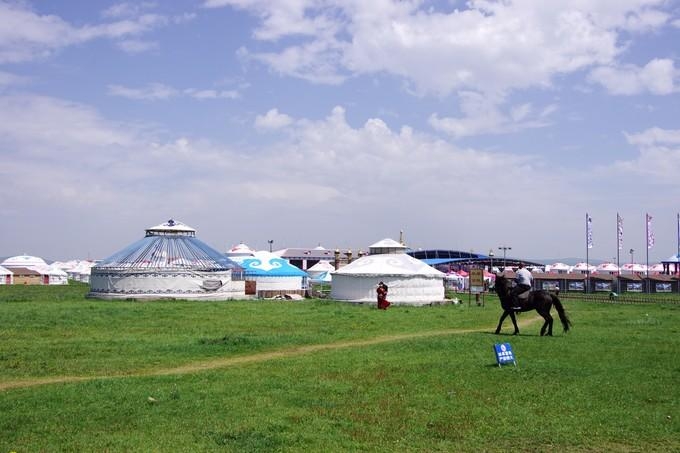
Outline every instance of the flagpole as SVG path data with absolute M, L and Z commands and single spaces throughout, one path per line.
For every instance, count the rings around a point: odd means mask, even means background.
M 621 236 L 621 221 L 619 213 L 617 211 L 617 217 L 616 236 L 617 240 L 616 245 L 616 254 L 617 276 L 617 282 L 616 289 L 620 294 L 620 262 Z
M 589 216 L 587 212 L 586 214 L 586 253 L 586 293 L 590 292 L 589 291 L 589 282 L 590 278 L 589 267 L 589 249 L 591 246 L 591 232 L 589 222 Z
M 646 213 L 646 240 L 647 244 L 646 251 L 646 292 L 648 293 L 650 292 L 649 271 L 649 253 L 650 243 L 649 226 L 650 220 L 649 215 L 650 214 Z

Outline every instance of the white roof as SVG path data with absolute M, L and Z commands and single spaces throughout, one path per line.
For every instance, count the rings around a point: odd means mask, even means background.
M 323 260 L 318 262 L 306 270 L 309 272 L 319 272 L 334 271 L 335 269 L 334 265 L 329 262 L 330 261 Z
M 0 264 L 6 267 L 28 267 L 43 266 L 47 266 L 47 263 L 41 258 L 33 256 L 27 255 L 21 255 L 8 258 Z
M 388 254 L 368 255 L 360 258 L 332 273 L 332 275 L 418 275 L 439 276 L 443 278 L 445 274 L 428 265 L 422 261 L 404 253 L 402 254 Z
M 406 249 L 407 247 L 400 243 L 392 239 L 388 238 L 387 238 L 373 244 L 368 247 L 371 248 L 393 248 Z
M 186 233 L 195 233 L 196 230 L 187 225 L 177 221 L 171 219 L 166 222 L 146 229 L 147 232 L 163 232 Z
M 3 267 L 4 266 L 0 266 L 0 275 L 13 275 L 13 272 L 8 269 Z
M 228 256 L 250 256 L 254 255 L 254 251 L 252 249 L 242 242 L 230 248 L 230 250 L 225 254 Z

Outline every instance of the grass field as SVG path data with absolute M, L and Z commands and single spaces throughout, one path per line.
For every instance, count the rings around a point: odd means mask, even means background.
M 486 296 L 486 307 L 451 305 L 418 308 L 392 307 L 387 311 L 331 301 L 115 302 L 84 299 L 88 287 L 76 284 L 65 287 L 0 287 L 0 453 L 46 451 L 221 451 L 248 452 L 369 451 L 373 452 L 528 451 L 680 451 L 680 306 L 663 299 L 651 304 L 615 304 L 567 299 L 564 303 L 575 326 L 566 336 L 555 323 L 555 338 L 539 337 L 540 320 L 532 313 L 519 315 L 521 335 L 513 338 L 508 319 L 500 336 L 492 334 L 501 313 L 495 296 Z M 492 347 L 497 342 L 511 342 L 519 365 L 497 367 Z

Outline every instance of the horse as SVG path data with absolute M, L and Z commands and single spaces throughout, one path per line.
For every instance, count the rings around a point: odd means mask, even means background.
M 541 336 L 547 335 L 552 337 L 553 319 L 550 313 L 553 304 L 557 311 L 565 333 L 569 331 L 571 323 L 561 302 L 557 296 L 544 290 L 531 290 L 527 299 L 520 298 L 518 309 L 511 293 L 511 283 L 509 279 L 501 274 L 496 276 L 495 285 L 495 290 L 499 297 L 501 305 L 504 311 L 500 318 L 495 334 L 499 334 L 503 323 L 506 317 L 510 316 L 515 329 L 513 335 L 519 335 L 519 330 L 516 320 L 515 312 L 523 312 L 535 310 L 543 317 L 545 321 L 540 331 Z

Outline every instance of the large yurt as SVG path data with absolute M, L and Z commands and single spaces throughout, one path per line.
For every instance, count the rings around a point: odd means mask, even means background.
M 166 299 L 221 300 L 245 298 L 245 285 L 243 281 L 233 281 L 232 276 L 232 269 L 239 267 L 218 251 L 196 238 L 196 230 L 182 223 L 170 220 L 164 223 L 147 229 L 144 237 L 93 266 L 90 272 L 90 288 L 89 297 L 105 299 Z
M 5 259 L 1 265 L 13 273 L 12 279 L 12 283 L 17 284 L 61 285 L 68 284 L 67 274 L 57 267 L 52 265 L 48 265 L 42 258 L 29 255 L 19 255 Z
M 405 253 L 407 249 L 403 244 L 390 239 L 385 239 L 369 246 L 369 254 L 355 260 L 332 273 L 331 299 L 359 303 L 376 303 L 376 288 L 379 282 L 384 282 L 388 287 L 388 301 L 397 305 L 424 305 L 441 302 L 445 297 L 444 280 L 445 274 L 417 259 Z
M 2 266 L 0 266 L 0 285 L 9 285 L 13 284 L 13 272 L 6 268 Z
M 47 266 L 47 264 L 42 258 L 34 256 L 24 254 L 7 258 L 1 263 L 0 263 L 3 267 L 11 269 L 13 267 L 35 268 L 37 266 Z
M 256 295 L 260 298 L 270 298 L 279 296 L 304 295 L 308 285 L 308 274 L 277 255 L 266 251 L 255 251 L 252 256 L 233 256 L 232 259 L 242 266 L 248 294 Z

